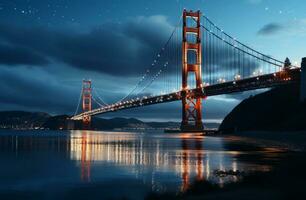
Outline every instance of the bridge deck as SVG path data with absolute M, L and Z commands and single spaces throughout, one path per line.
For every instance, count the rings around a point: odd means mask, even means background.
M 187 92 L 191 98 L 207 97 L 212 96 L 232 93 L 265 88 L 269 88 L 277 86 L 289 84 L 296 83 L 300 81 L 300 68 L 293 68 L 295 69 L 286 70 L 276 73 L 257 76 L 239 80 L 222 83 L 217 84 L 208 86 L 203 86 L 203 88 L 199 88 L 191 89 L 187 91 L 180 91 L 172 93 L 162 95 L 147 97 L 140 98 L 129 100 L 123 102 L 117 103 L 103 107 L 86 112 L 80 114 L 72 117 L 71 119 L 76 120 L 81 120 L 84 115 L 88 115 L 93 116 L 105 113 L 111 112 L 138 107 L 151 105 L 170 102 L 174 101 L 181 100 L 182 92 Z

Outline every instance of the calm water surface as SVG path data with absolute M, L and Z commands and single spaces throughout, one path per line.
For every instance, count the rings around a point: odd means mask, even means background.
M 178 192 L 187 189 L 194 180 L 207 180 L 221 185 L 226 182 L 240 180 L 235 176 L 219 177 L 215 175 L 214 170 L 266 171 L 272 167 L 266 160 L 278 160 L 282 150 L 271 148 L 262 148 L 250 145 L 238 139 L 217 137 L 205 137 L 194 134 L 168 134 L 153 132 L 140 133 L 130 132 L 105 132 L 83 131 L 60 132 L 50 131 L 0 131 L 0 196 L 6 199 L 119 199 L 126 197 L 130 199 L 143 199 L 150 191 L 161 192 L 167 191 Z

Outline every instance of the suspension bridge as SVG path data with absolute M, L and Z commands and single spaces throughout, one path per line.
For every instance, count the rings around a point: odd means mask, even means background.
M 291 65 L 290 60 L 281 61 L 270 56 L 262 53 L 246 45 L 228 34 L 199 11 L 190 11 L 184 10 L 183 14 L 166 42 L 158 52 L 150 65 L 144 68 L 143 74 L 135 86 L 127 95 L 117 102 L 110 104 L 105 103 L 92 84 L 91 80 L 83 80 L 83 85 L 78 106 L 72 120 L 82 120 L 84 125 L 89 125 L 91 121 L 91 117 L 100 114 L 149 105 L 178 101 L 182 101 L 182 114 L 181 131 L 199 131 L 203 130 L 202 114 L 202 101 L 211 96 L 278 86 L 287 84 L 300 83 L 301 79 L 301 68 Z

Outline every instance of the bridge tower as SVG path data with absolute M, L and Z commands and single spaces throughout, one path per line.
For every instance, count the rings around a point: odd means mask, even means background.
M 82 104 L 83 112 L 87 112 L 92 110 L 92 92 L 91 94 L 92 89 L 91 84 L 91 80 L 83 80 L 82 85 Z M 91 116 L 87 115 L 83 115 L 82 122 L 83 120 L 83 128 L 87 129 L 90 128 L 91 120 Z
M 202 55 L 201 34 L 201 28 L 200 19 L 201 15 L 200 11 L 196 11 L 196 12 L 184 10 L 183 13 L 183 26 L 182 57 L 182 114 L 181 131 L 199 131 L 203 130 L 202 115 L 202 110 L 201 97 L 195 97 L 195 95 L 190 93 L 188 89 L 188 75 L 195 75 L 196 83 L 196 88 L 202 88 L 201 66 L 202 62 L 201 53 Z M 191 22 L 196 25 L 189 25 L 188 20 Z M 195 59 L 190 59 L 191 56 L 195 58 Z M 196 62 L 190 62 L 193 60 Z

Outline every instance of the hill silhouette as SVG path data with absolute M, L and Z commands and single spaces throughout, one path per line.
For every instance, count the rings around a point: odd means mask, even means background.
M 295 131 L 306 130 L 306 103 L 300 102 L 299 97 L 299 87 L 296 85 L 289 85 L 285 86 L 281 86 L 260 94 L 254 96 L 250 96 L 249 98 L 244 100 L 237 106 L 228 114 L 220 125 L 219 130 L 226 132 L 235 131 L 233 130 L 241 131 L 256 130 L 279 131 Z

